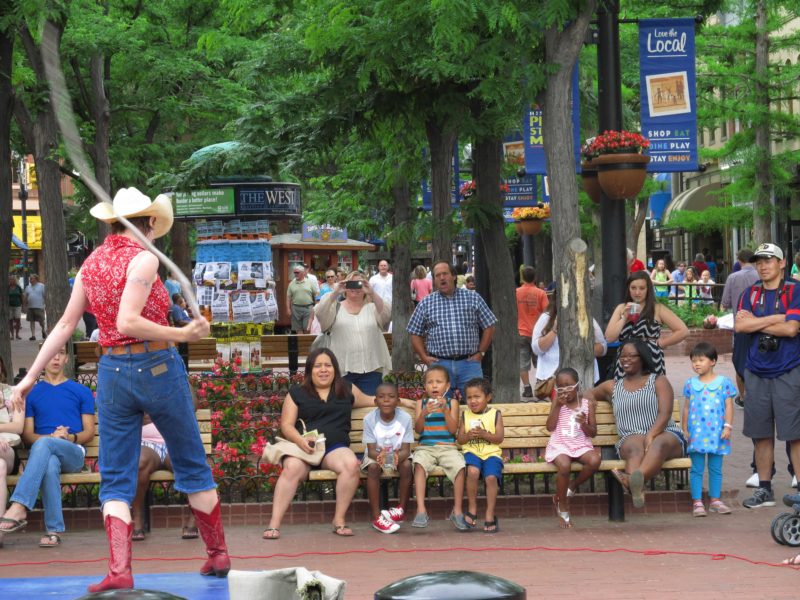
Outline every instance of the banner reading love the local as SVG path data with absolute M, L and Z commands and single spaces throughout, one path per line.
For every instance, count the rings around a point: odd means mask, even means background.
M 544 175 L 547 173 L 544 147 L 543 120 L 541 107 L 537 105 L 532 105 L 523 119 L 523 131 L 525 168 L 527 175 L 538 174 Z M 580 132 L 580 103 L 578 75 L 578 67 L 573 68 L 572 85 L 572 93 L 571 100 L 573 128 L 573 139 L 576 167 L 576 171 L 579 167 L 581 139 Z
M 651 159 L 647 167 L 650 172 L 692 171 L 698 168 L 695 53 L 695 20 L 691 18 L 679 19 L 639 19 L 639 31 L 642 134 L 650 140 L 649 154 Z

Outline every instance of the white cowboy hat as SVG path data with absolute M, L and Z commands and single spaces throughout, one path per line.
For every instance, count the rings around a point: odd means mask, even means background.
M 113 200 L 113 205 L 107 202 L 102 202 L 91 208 L 90 213 L 96 218 L 107 223 L 113 223 L 117 221 L 119 215 L 128 219 L 135 217 L 152 216 L 156 218 L 153 229 L 154 238 L 160 238 L 170 230 L 173 222 L 173 212 L 171 200 L 167 195 L 161 194 L 153 201 L 137 189 L 132 187 L 119 189 Z

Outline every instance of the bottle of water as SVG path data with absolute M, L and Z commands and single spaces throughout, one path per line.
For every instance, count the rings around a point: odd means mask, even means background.
M 384 463 L 384 469 L 395 469 L 394 460 L 394 449 L 391 436 L 387 436 L 383 439 Z

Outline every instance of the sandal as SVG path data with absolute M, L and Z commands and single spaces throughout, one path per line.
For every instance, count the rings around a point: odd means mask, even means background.
M 784 565 L 795 566 L 800 566 L 800 554 L 798 554 L 791 558 L 784 560 L 780 563 Z
M 561 522 L 559 527 L 566 529 L 572 528 L 569 511 L 561 511 L 560 506 L 557 495 L 554 495 L 553 498 L 554 507 L 556 515 Z
M 644 487 L 644 480 L 643 473 L 638 469 L 631 474 L 629 480 L 629 486 L 632 497 L 632 503 L 635 508 L 641 508 L 645 506 Z
M 489 534 L 497 534 L 500 530 L 499 524 L 499 520 L 496 516 L 493 521 L 484 521 L 484 527 L 483 532 Z
M 13 527 L 5 528 L 0 527 L 0 533 L 13 533 L 19 531 L 23 529 L 27 526 L 27 521 L 23 519 L 17 520 L 17 519 L 2 517 L 4 518 L 0 518 L 0 523 L 11 523 Z
M 275 528 L 266 528 L 262 535 L 262 539 L 269 540 L 276 540 L 280 539 L 280 533 L 279 529 Z
M 473 530 L 476 526 L 477 520 L 477 515 L 466 511 L 464 513 L 464 521 L 469 528 Z
M 333 525 L 333 534 L 343 537 L 350 537 L 354 535 L 354 534 L 347 524 L 341 525 Z
M 145 531 L 142 529 L 134 529 L 132 533 L 132 541 L 144 541 L 146 537 Z
M 45 548 L 50 548 L 59 546 L 61 544 L 61 540 L 60 536 L 56 533 L 46 533 L 41 539 L 38 547 Z M 47 540 L 46 542 L 43 540 Z
M 183 527 L 182 532 L 181 539 L 187 540 L 190 539 L 196 539 L 199 537 L 199 533 L 197 527 Z
M 630 492 L 629 479 L 628 474 L 623 472 L 618 469 L 611 469 L 610 472 L 613 477 L 618 481 L 623 488 L 624 491 Z

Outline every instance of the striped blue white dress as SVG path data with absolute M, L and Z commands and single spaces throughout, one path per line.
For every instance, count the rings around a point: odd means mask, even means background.
M 634 391 L 625 390 L 623 379 L 618 379 L 614 385 L 612 403 L 619 439 L 615 446 L 618 454 L 622 444 L 629 435 L 646 435 L 657 418 L 658 414 L 658 401 L 654 383 L 658 374 L 652 372 L 643 387 Z M 675 435 L 680 441 L 685 452 L 685 444 L 681 429 L 675 423 L 671 417 L 666 425 L 665 430 Z

